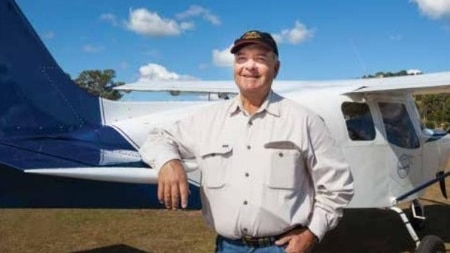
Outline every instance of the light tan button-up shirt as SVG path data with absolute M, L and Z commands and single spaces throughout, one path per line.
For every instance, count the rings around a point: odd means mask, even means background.
M 344 208 L 353 196 L 353 180 L 348 166 L 339 147 L 331 136 L 322 119 L 316 114 L 296 103 L 271 92 L 256 114 L 250 116 L 245 112 L 239 97 L 210 106 L 202 111 L 177 122 L 172 129 L 154 129 L 140 150 L 143 160 L 158 171 L 168 160 L 195 157 L 202 173 L 201 187 L 203 211 L 206 221 L 222 236 L 234 239 L 248 235 L 256 237 L 278 235 L 297 225 L 307 226 L 320 240 L 327 231 L 336 226 Z

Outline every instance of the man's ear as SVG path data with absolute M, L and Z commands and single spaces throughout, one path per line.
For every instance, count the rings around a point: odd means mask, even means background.
M 277 77 L 280 67 L 281 64 L 280 61 L 277 61 L 274 67 L 274 79 Z

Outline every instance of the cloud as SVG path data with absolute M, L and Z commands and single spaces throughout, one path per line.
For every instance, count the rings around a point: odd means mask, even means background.
M 172 72 L 168 70 L 163 66 L 157 64 L 151 63 L 148 64 L 140 67 L 139 70 L 140 78 L 139 76 L 139 81 L 147 81 L 151 80 L 164 81 L 185 80 L 196 80 L 197 78 L 191 76 L 185 75 L 181 75 L 174 72 Z
M 142 35 L 151 36 L 173 36 L 181 34 L 182 31 L 187 30 L 191 30 L 194 28 L 194 24 L 191 22 L 182 22 L 180 23 L 175 20 L 171 19 L 165 19 L 160 17 L 156 12 L 152 12 L 144 8 L 140 8 L 135 10 L 131 10 L 130 13 L 129 19 L 126 23 L 126 27 L 130 30 Z
M 450 18 L 450 1 L 448 0 L 409 0 L 412 2 L 417 4 L 421 13 L 428 17 L 432 19 L 438 19 L 446 16 Z
M 95 46 L 91 44 L 88 44 L 84 45 L 82 49 L 84 52 L 91 53 L 98 53 L 102 51 L 103 51 L 104 48 L 103 47 Z
M 313 31 L 309 29 L 303 24 L 298 21 L 296 21 L 293 28 L 289 29 L 285 29 L 280 32 L 281 33 L 272 34 L 272 35 L 277 42 L 277 43 L 281 43 L 298 44 L 305 41 L 310 38 L 313 37 Z
M 410 75 L 418 75 L 422 74 L 422 71 L 418 69 L 409 69 L 408 71 L 407 69 L 407 74 Z
M 212 52 L 213 63 L 215 66 L 222 67 L 231 67 L 233 64 L 234 58 L 233 54 L 230 53 L 230 50 L 232 46 L 231 44 L 228 48 L 222 50 L 216 49 L 215 48 Z
M 313 31 L 306 28 L 306 26 L 302 24 L 298 21 L 296 21 L 292 29 L 283 29 L 280 33 L 272 34 L 277 43 L 284 43 L 297 44 L 302 42 L 308 39 L 313 36 Z M 214 66 L 221 67 L 233 67 L 234 57 L 230 52 L 232 45 L 224 49 L 214 49 L 212 52 L 212 61 Z
M 176 15 L 177 18 L 182 20 L 183 19 L 188 19 L 188 18 L 200 16 L 205 20 L 214 25 L 218 25 L 222 24 L 218 16 L 212 14 L 209 10 L 197 5 L 192 5 L 187 10 Z
M 119 26 L 119 22 L 117 17 L 113 14 L 109 13 L 105 13 L 100 15 L 100 20 L 108 22 L 115 26 Z

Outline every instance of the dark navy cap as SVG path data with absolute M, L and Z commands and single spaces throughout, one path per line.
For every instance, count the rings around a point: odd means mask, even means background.
M 278 56 L 278 50 L 277 45 L 275 41 L 271 35 L 269 33 L 263 32 L 256 30 L 251 30 L 243 34 L 240 38 L 236 39 L 233 46 L 230 51 L 233 55 L 234 54 L 241 49 L 244 45 L 251 44 L 258 44 L 272 51 Z

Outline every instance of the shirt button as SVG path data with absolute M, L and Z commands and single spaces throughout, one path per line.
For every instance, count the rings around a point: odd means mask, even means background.
M 246 205 L 249 203 L 247 201 L 243 201 L 243 204 Z
M 245 177 L 249 177 L 249 173 L 247 171 L 245 174 Z
M 280 152 L 279 155 L 279 157 L 283 157 L 283 153 Z
M 249 145 L 247 145 L 247 149 L 250 150 L 251 148 L 251 146 Z
M 248 232 L 248 229 L 247 228 L 243 228 L 243 232 L 246 233 Z
M 253 125 L 252 121 L 249 121 L 248 124 L 248 126 L 252 126 Z

